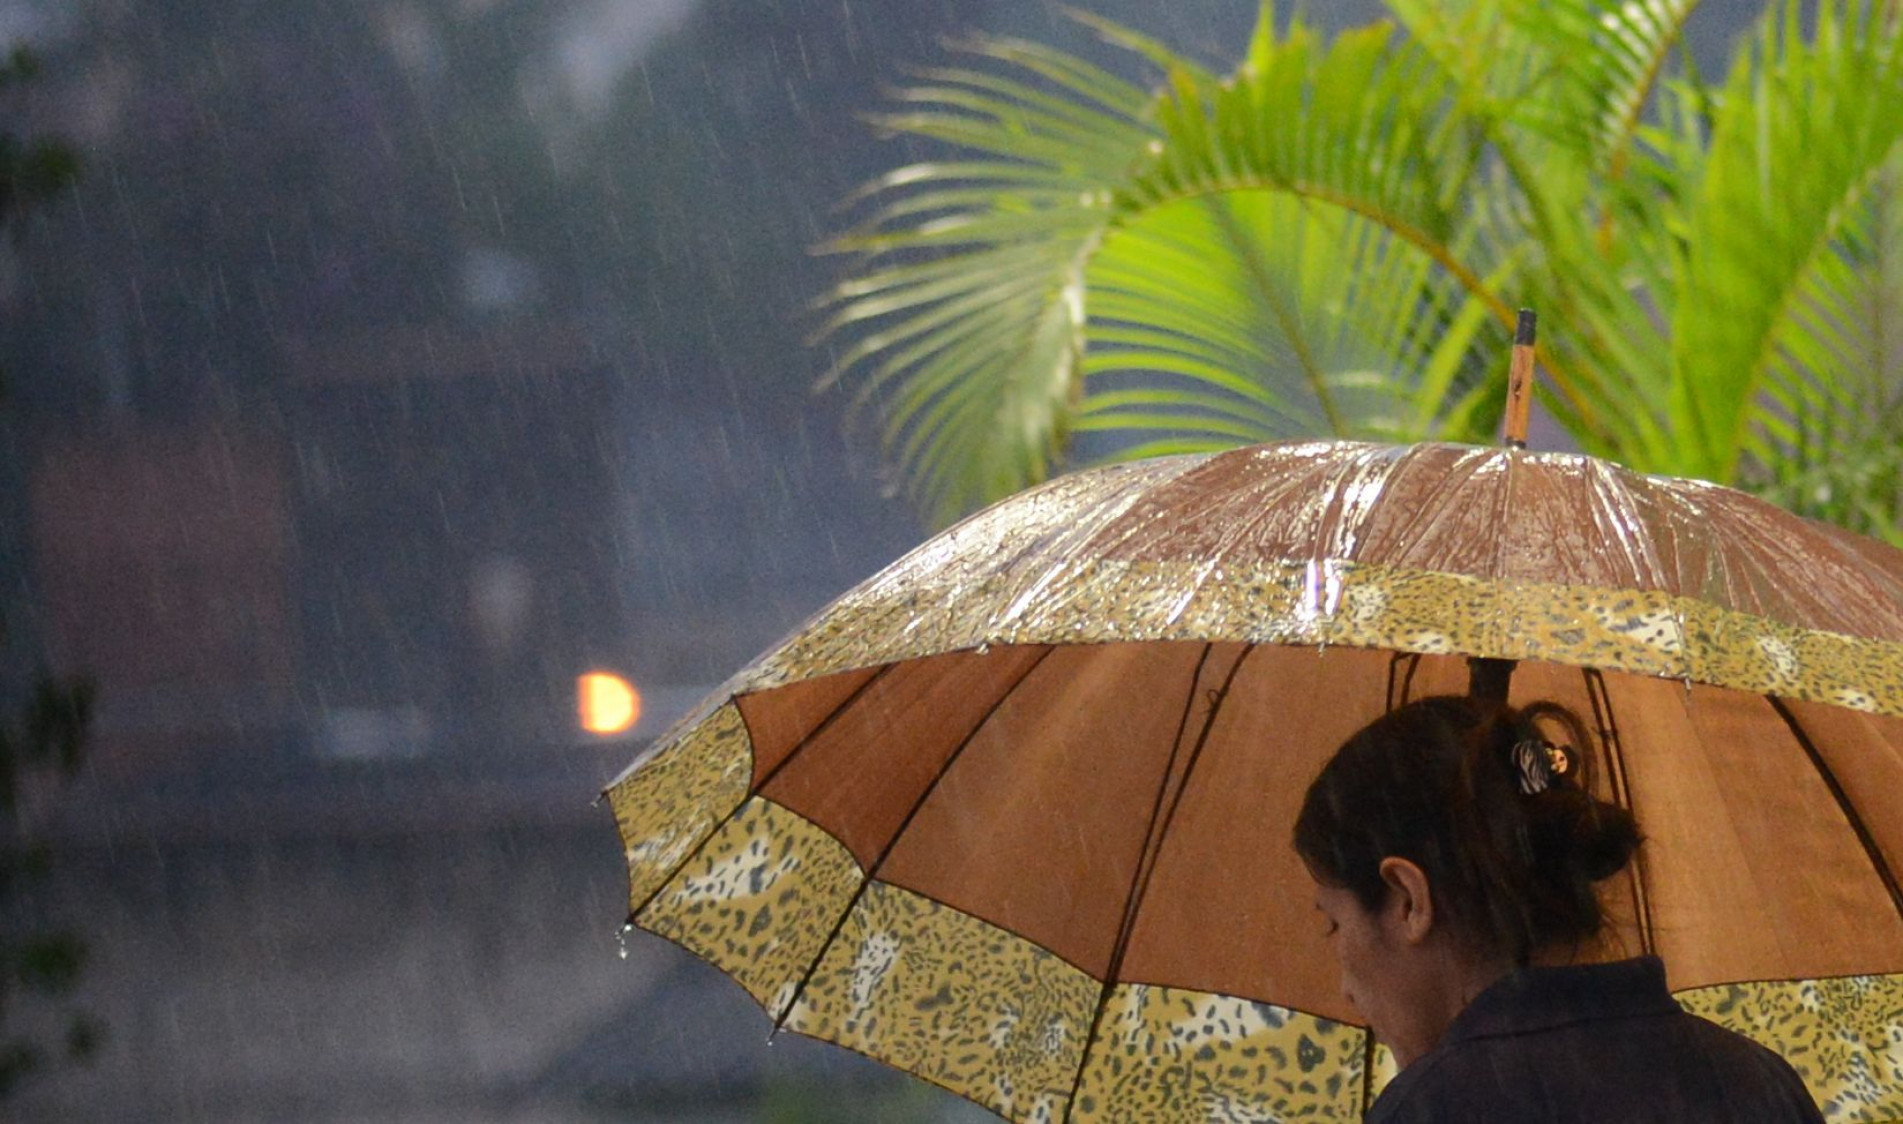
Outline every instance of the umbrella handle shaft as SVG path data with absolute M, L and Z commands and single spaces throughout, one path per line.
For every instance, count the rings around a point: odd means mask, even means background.
M 1521 309 L 1519 314 L 1514 346 L 1512 350 L 1505 422 L 1505 443 L 1509 448 L 1524 449 L 1527 443 L 1533 384 L 1537 316 L 1531 309 Z
M 1515 660 L 1495 658 L 1469 657 L 1467 661 L 1469 670 L 1469 697 L 1492 705 L 1507 706 L 1512 676 L 1517 664 Z
M 1527 444 L 1533 383 L 1537 318 L 1531 309 L 1520 309 L 1514 345 L 1512 350 L 1503 442 L 1510 449 L 1525 449 Z M 1469 695 L 1477 700 L 1501 706 L 1506 705 L 1516 660 L 1470 657 L 1468 661 L 1470 674 Z

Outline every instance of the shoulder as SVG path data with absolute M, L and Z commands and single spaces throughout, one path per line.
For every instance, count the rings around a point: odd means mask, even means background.
M 1684 1120 L 1800 1124 L 1822 1120 L 1800 1076 L 1782 1057 L 1752 1040 L 1701 1018 L 1680 1012 L 1665 1017 L 1594 1023 L 1539 1032 L 1444 1043 L 1398 1075 L 1373 1105 L 1367 1124 L 1441 1124 L 1488 1119 L 1541 1120 Z
M 1761 1095 L 1790 1099 L 1814 1110 L 1814 1102 L 1801 1076 L 1786 1058 L 1756 1041 L 1700 1016 L 1684 1013 L 1675 1021 L 1720 1079 L 1735 1089 L 1756 1091 Z
M 1463 1067 L 1457 1051 L 1443 1048 L 1431 1052 L 1403 1070 L 1387 1085 L 1372 1105 L 1365 1124 L 1428 1124 L 1435 1121 L 1458 1119 L 1462 1101 L 1473 1093 L 1472 1083 L 1463 1076 Z

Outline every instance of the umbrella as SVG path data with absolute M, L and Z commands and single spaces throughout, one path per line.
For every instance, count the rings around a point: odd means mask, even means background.
M 1714 485 L 1639 475 L 1584 456 L 1458 446 L 1297 442 L 1107 467 L 1058 479 L 971 517 L 848 593 L 738 675 L 609 788 L 630 866 L 632 921 L 725 969 L 780 1026 L 880 1058 L 1019 1121 L 1357 1120 L 1391 1067 L 1343 997 L 1289 832 L 1307 784 L 1343 737 L 1410 696 L 1474 690 L 1565 702 L 1598 729 L 1605 795 L 1634 809 L 1651 843 L 1610 894 L 1619 950 L 1662 954 L 1681 1003 L 1784 1052 L 1835 1121 L 1903 1115 L 1903 553 Z

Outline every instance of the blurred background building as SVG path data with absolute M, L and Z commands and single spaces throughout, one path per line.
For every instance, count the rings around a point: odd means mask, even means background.
M 1089 49 L 1090 37 L 1051 5 L 1007 0 L 308 0 L 238 6 L 209 0 L 0 0 L 0 47 L 30 46 L 42 73 L 0 93 L 0 133 L 65 137 L 83 161 L 77 188 L 18 216 L 0 242 L 0 593 L 9 632 L 0 665 L 11 704 L 41 668 L 91 677 L 100 693 L 85 770 L 42 810 L 56 873 L 9 907 L 8 926 L 49 918 L 77 928 L 90 950 L 77 997 L 106 1033 L 93 1065 L 45 1072 L 9 1097 L 0 1115 L 19 1120 L 941 1120 L 985 1118 L 959 1101 L 830 1048 L 788 1038 L 765 1045 L 766 1023 L 736 986 L 648 937 L 616 948 L 626 891 L 611 817 L 590 799 L 668 720 L 806 615 L 919 540 L 925 529 L 884 485 L 874 435 L 849 424 L 844 396 L 812 391 L 830 356 L 809 343 L 834 262 L 810 250 L 850 221 L 836 204 L 908 155 L 859 120 L 908 71 L 944 59 L 946 37 L 987 30 Z M 1256 13 L 1242 0 L 1099 0 L 1088 6 L 1220 61 L 1233 59 Z M 575 682 L 593 670 L 632 680 L 645 706 L 631 731 L 603 737 L 578 728 Z M 1712 5 L 1708 42 L 1756 7 Z M 1361 2 L 1322 6 L 1341 23 L 1378 10 Z

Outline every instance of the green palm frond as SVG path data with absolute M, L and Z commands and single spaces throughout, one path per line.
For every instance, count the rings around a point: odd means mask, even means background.
M 1470 180 L 1473 149 L 1447 125 L 1448 111 L 1437 76 L 1418 52 L 1393 42 L 1392 27 L 1379 25 L 1347 31 L 1326 45 L 1308 26 L 1299 24 L 1258 54 L 1210 100 L 1195 82 L 1177 74 L 1158 114 L 1163 136 L 1150 161 L 1114 199 L 1124 216 L 1186 198 L 1242 189 L 1284 192 L 1360 214 L 1399 234 L 1451 270 L 1465 270 L 1453 252 L 1462 187 Z
M 1280 416 L 1316 432 L 1416 439 L 1468 416 L 1463 399 L 1444 397 L 1498 350 L 1474 347 L 1484 322 L 1511 323 L 1513 310 L 1499 294 L 1513 286 L 1524 215 L 1518 194 L 1479 192 L 1485 173 L 1485 137 L 1455 115 L 1456 84 L 1433 59 L 1383 24 L 1350 30 L 1328 41 L 1297 19 L 1280 35 L 1265 17 L 1238 74 L 1215 88 L 1179 74 L 1156 114 L 1164 136 L 1115 201 L 1121 232 L 1139 230 L 1192 203 L 1176 223 L 1204 222 L 1200 244 L 1241 286 L 1240 300 L 1261 310 L 1250 347 L 1225 354 L 1234 371 L 1273 369 L 1284 401 L 1297 391 L 1308 412 L 1282 410 Z M 1235 208 L 1247 197 L 1284 199 L 1278 221 L 1238 239 Z M 1317 288 L 1304 260 L 1332 273 L 1333 294 Z M 1300 325 L 1292 310 L 1300 305 L 1335 322 Z M 1435 388 L 1444 396 L 1423 409 L 1423 395 Z M 1307 246 L 1306 256 L 1285 252 L 1290 245 Z M 1339 350 L 1353 339 L 1360 354 Z M 1464 420 L 1447 431 L 1471 432 Z
M 1526 42 L 1540 45 L 1551 84 L 1540 96 L 1521 99 L 1527 110 L 1521 118 L 1578 154 L 1595 173 L 1619 179 L 1633 155 L 1649 103 L 1669 73 L 1669 64 L 1698 0 L 1549 0 L 1545 3 L 1507 6 L 1507 12 Z
M 1314 434 L 1407 441 L 1436 434 L 1446 404 L 1480 380 L 1473 337 L 1487 319 L 1485 306 L 1467 299 L 1431 262 L 1384 228 L 1347 211 L 1318 208 L 1291 194 L 1237 190 L 1156 207 L 1115 231 L 1090 267 L 1091 341 L 1079 431 L 1165 431 L 1207 442 L 1243 443 Z
M 834 248 L 865 254 L 865 271 L 836 290 L 827 331 L 844 339 L 834 376 L 854 371 L 860 399 L 878 401 L 888 450 L 936 519 L 945 519 L 1038 480 L 1064 457 L 1072 433 L 1179 431 L 1192 441 L 1233 443 L 1316 431 L 1417 436 L 1432 431 L 1477 376 L 1469 345 L 1486 318 L 1509 315 L 1486 281 L 1460 189 L 1476 160 L 1470 137 L 1434 126 L 1434 74 L 1419 55 L 1393 49 L 1386 29 L 1351 32 L 1326 43 L 1299 19 L 1279 36 L 1267 4 L 1243 75 L 1230 83 L 1136 35 L 1089 18 L 1107 39 L 1169 69 L 1168 89 L 1146 93 L 1085 63 L 1031 44 L 987 42 L 976 48 L 999 69 L 935 69 L 900 96 L 912 108 L 880 119 L 889 131 L 957 146 L 957 159 L 902 168 L 865 192 L 872 215 Z M 1218 276 L 1245 284 L 1234 292 L 1207 283 Z
M 1639 468 L 1752 486 L 1803 512 L 1902 540 L 1903 457 L 1892 437 L 1903 424 L 1903 9 L 1893 0 L 1776 0 L 1720 87 L 1707 86 L 1682 54 L 1696 0 L 1387 0 L 1397 20 L 1326 36 L 1265 2 L 1245 56 L 1228 77 L 1087 13 L 1072 14 L 1164 77 L 1160 88 L 1140 87 L 1063 53 L 1021 42 L 982 42 L 974 65 L 924 72 L 880 124 L 946 151 L 871 185 L 862 226 L 835 247 L 863 254 L 861 271 L 834 294 L 830 327 L 861 400 L 877 404 L 891 455 L 940 520 L 1035 481 L 1073 455 L 1125 458 L 1296 435 L 1480 439 L 1491 426 L 1513 305 L 1541 309 L 1544 400 L 1583 449 Z
M 1770 463 L 1811 415 L 1834 413 L 1844 369 L 1828 361 L 1829 344 L 1815 302 L 1841 307 L 1848 237 L 1861 208 L 1903 143 L 1903 43 L 1895 33 L 1894 15 L 1871 3 L 1823 4 L 1809 36 L 1801 28 L 1799 3 L 1788 0 L 1765 23 L 1728 83 L 1687 233 L 1683 276 L 1671 323 L 1675 382 L 1671 414 L 1682 456 L 1671 471 L 1728 482 L 1747 461 Z
M 1669 348 L 1652 309 L 1659 293 L 1670 288 L 1672 242 L 1656 225 L 1661 159 L 1641 135 L 1648 106 L 1654 106 L 1694 0 L 1551 0 L 1536 5 L 1467 0 L 1389 0 L 1411 35 L 1459 93 L 1460 118 L 1487 139 L 1493 174 L 1475 195 L 1500 216 L 1490 242 L 1516 245 L 1523 269 L 1514 277 L 1516 298 L 1550 313 L 1542 352 L 1556 392 L 1547 396 L 1548 407 L 1589 452 L 1645 461 L 1670 441 L 1661 423 Z
M 1063 53 L 1026 42 L 987 40 L 966 47 L 984 65 L 930 70 L 897 96 L 905 108 L 875 119 L 886 132 L 950 145 L 955 157 L 902 167 L 867 188 L 859 202 L 873 208 L 858 228 L 829 248 L 861 255 L 861 272 L 834 290 L 824 335 L 848 337 L 830 378 L 859 370 L 858 400 L 880 403 L 885 445 L 923 502 L 940 521 L 1043 478 L 1066 437 L 1081 379 L 1084 269 L 1109 219 L 1105 196 L 1154 134 L 1143 118 L 1153 99 L 1148 91 Z
M 1222 81 L 1218 75 L 1156 39 L 1104 18 L 1085 9 L 1067 6 L 1062 9 L 1066 15 L 1096 32 L 1106 42 L 1141 57 L 1160 73 L 1181 72 L 1204 88 L 1214 88 Z M 1272 15 L 1276 0 L 1260 0 L 1256 37 L 1260 36 L 1262 27 L 1273 27 Z
M 1395 14 L 1411 38 L 1453 85 L 1463 109 L 1479 118 L 1508 116 L 1499 107 L 1519 102 L 1529 90 L 1546 80 L 1541 71 L 1552 66 L 1547 54 L 1513 19 L 1510 5 L 1477 0 L 1390 0 L 1387 7 Z
M 1895 439 L 1903 420 L 1903 152 L 1891 159 L 1847 212 L 1837 237 L 1806 273 L 1792 311 L 1776 334 L 1776 418 L 1770 458 L 1745 465 L 1746 477 L 1793 511 L 1903 541 L 1903 448 Z

